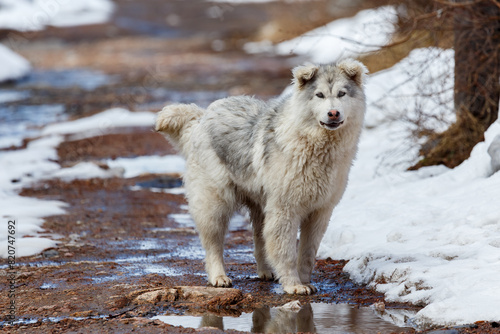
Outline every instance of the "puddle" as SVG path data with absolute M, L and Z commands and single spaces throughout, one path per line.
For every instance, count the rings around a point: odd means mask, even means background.
M 66 120 L 65 109 L 64 105 L 60 104 L 40 105 L 7 105 L 0 103 L 0 148 L 12 146 L 20 146 L 24 138 L 29 137 L 35 137 L 40 133 L 39 128 L 47 124 L 58 121 Z
M 138 33 L 144 34 L 150 36 L 160 37 L 167 38 L 173 38 L 180 37 L 185 34 L 182 33 L 177 29 L 168 28 L 166 25 L 145 20 L 127 17 L 120 17 L 114 20 L 114 22 L 118 27 L 132 31 Z
M 19 318 L 12 322 L 13 325 L 26 325 L 35 324 L 39 322 L 46 323 L 57 323 L 64 320 L 65 319 L 70 319 L 78 321 L 80 321 L 88 319 L 106 319 L 110 317 L 107 315 L 97 315 L 99 316 L 81 317 L 57 317 L 35 318 Z M 0 328 L 4 327 L 6 325 L 10 323 L 7 321 L 0 321 Z
M 21 87 L 34 87 L 40 88 L 42 87 L 61 88 L 68 89 L 66 88 L 77 87 L 89 91 L 91 91 L 102 86 L 112 84 L 116 79 L 115 77 L 107 75 L 99 71 L 87 69 L 67 69 L 63 70 L 33 70 L 28 77 L 19 81 L 18 86 Z
M 38 288 L 42 290 L 47 290 L 54 289 L 58 287 L 58 285 L 53 283 L 44 283 Z
M 151 180 L 136 182 L 136 186 L 142 188 L 168 189 L 182 187 L 183 183 L 182 179 L 181 178 L 169 175 L 161 175 Z
M 137 264 L 139 265 L 125 267 L 131 271 L 135 271 L 130 276 L 141 276 L 145 274 L 159 274 L 169 276 L 180 276 L 185 274 L 184 272 L 168 267 L 164 265 L 155 264 L 143 265 Z
M 214 327 L 223 330 L 234 330 L 264 333 L 292 333 L 301 332 L 324 333 L 360 334 L 382 332 L 400 331 L 401 327 L 379 317 L 374 310 L 368 307 L 358 307 L 346 304 L 330 304 L 312 303 L 304 306 L 297 311 L 284 307 L 256 309 L 253 313 L 243 313 L 240 317 L 220 316 L 213 314 L 205 314 L 201 316 L 181 316 L 173 315 L 152 317 L 174 326 L 182 326 L 188 328 Z
M 13 102 L 25 99 L 29 97 L 30 96 L 29 92 L 25 91 L 21 91 L 9 90 L 2 89 L 1 91 L 0 89 L 0 104 L 5 103 Z
M 244 215 L 240 213 L 235 213 L 230 220 L 229 225 L 229 231 L 233 231 L 246 230 L 250 228 L 249 218 Z M 173 214 L 169 214 L 168 217 L 173 220 L 182 227 L 195 228 L 195 223 L 189 213 L 177 213 Z

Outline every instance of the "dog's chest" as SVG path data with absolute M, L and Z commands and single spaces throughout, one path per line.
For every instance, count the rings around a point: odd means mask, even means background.
M 290 161 L 291 166 L 296 165 L 287 171 L 288 173 L 283 181 L 287 185 L 286 190 L 286 197 L 293 198 L 298 205 L 305 203 L 322 205 L 325 201 L 329 201 L 338 189 L 344 183 L 342 177 L 347 174 L 342 172 L 343 164 L 338 164 L 332 156 L 317 156 L 307 158 L 303 157 L 300 160 Z

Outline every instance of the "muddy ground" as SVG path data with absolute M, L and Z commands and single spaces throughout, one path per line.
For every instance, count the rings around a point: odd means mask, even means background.
M 222 316 L 234 316 L 299 300 L 302 305 L 310 303 L 348 303 L 359 307 L 376 304 L 380 308 L 417 310 L 415 306 L 385 302 L 384 296 L 364 286 L 354 284 L 342 270 L 345 261 L 319 260 L 314 270 L 313 279 L 320 291 L 312 296 L 292 296 L 279 293 L 278 283 L 261 281 L 257 278 L 250 227 L 244 223 L 229 231 L 225 256 L 227 268 L 235 289 L 222 292 L 207 289 L 191 290 L 187 287 L 206 287 L 200 243 L 193 227 L 180 224 L 168 215 L 186 212 L 183 194 L 151 191 L 151 187 L 165 189 L 180 187 L 180 175 L 144 175 L 139 177 L 80 180 L 68 182 L 53 180 L 41 182 L 23 190 L 21 195 L 62 201 L 68 204 L 66 215 L 49 217 L 43 226 L 47 234 L 59 236 L 58 247 L 46 250 L 38 255 L 17 259 L 16 317 L 23 321 L 13 326 L 7 325 L 5 317 L 1 319 L 0 332 L 9 333 L 75 332 L 124 333 L 139 331 L 143 333 L 173 332 L 188 333 L 201 330 L 173 327 L 150 317 L 167 314 L 200 314 Z M 362 6 L 378 5 L 384 1 L 366 1 L 334 10 L 324 1 L 300 2 L 292 6 L 283 2 L 234 6 L 198 1 L 119 1 L 113 18 L 108 24 L 62 29 L 51 28 L 37 33 L 0 32 L 5 43 L 32 62 L 38 77 L 47 79 L 4 84 L 5 88 L 30 91 L 29 98 L 19 103 L 31 105 L 62 103 L 71 119 L 90 115 L 111 107 L 125 107 L 131 110 L 158 110 L 169 102 L 193 102 L 205 105 L 215 98 L 246 93 L 267 99 L 278 94 L 290 83 L 290 68 L 301 59 L 268 55 L 247 55 L 240 50 L 244 43 L 265 37 L 276 41 L 294 36 L 339 16 L 352 14 Z M 58 147 L 59 165 L 66 167 L 85 161 L 175 153 L 165 139 L 150 128 L 136 127 L 81 140 L 68 139 Z M 499 333 L 497 323 L 480 323 L 470 326 L 453 329 L 453 333 Z M 89 81 L 90 86 L 57 84 L 62 75 L 79 75 L 71 70 L 97 71 L 79 79 Z M 220 332 L 216 321 L 208 324 L 202 332 Z M 7 293 L 1 293 L 0 306 L 9 304 Z M 411 327 L 385 331 L 415 333 Z M 0 291 L 7 291 L 7 281 L 0 280 Z M 96 77 L 104 77 L 103 81 L 92 85 Z

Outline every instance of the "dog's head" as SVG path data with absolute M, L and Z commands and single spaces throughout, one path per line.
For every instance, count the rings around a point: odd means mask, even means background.
M 343 126 L 353 114 L 364 114 L 365 102 L 363 87 L 364 78 L 367 71 L 366 67 L 360 62 L 352 59 L 346 59 L 336 64 L 322 65 L 305 65 L 294 68 L 293 73 L 293 81 L 295 85 L 295 94 L 301 104 L 305 104 L 307 110 L 313 113 L 315 121 L 323 128 L 329 130 L 335 130 Z

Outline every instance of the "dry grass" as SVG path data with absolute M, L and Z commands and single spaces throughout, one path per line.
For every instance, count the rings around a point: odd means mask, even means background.
M 409 170 L 416 170 L 422 167 L 441 164 L 450 168 L 454 168 L 470 157 L 471 151 L 476 144 L 484 140 L 485 126 L 467 111 L 463 111 L 461 116 L 457 118 L 457 122 L 453 124 L 445 131 L 441 133 L 433 133 L 427 134 L 427 142 L 420 148 L 420 155 L 424 157 L 415 165 L 409 168 Z

